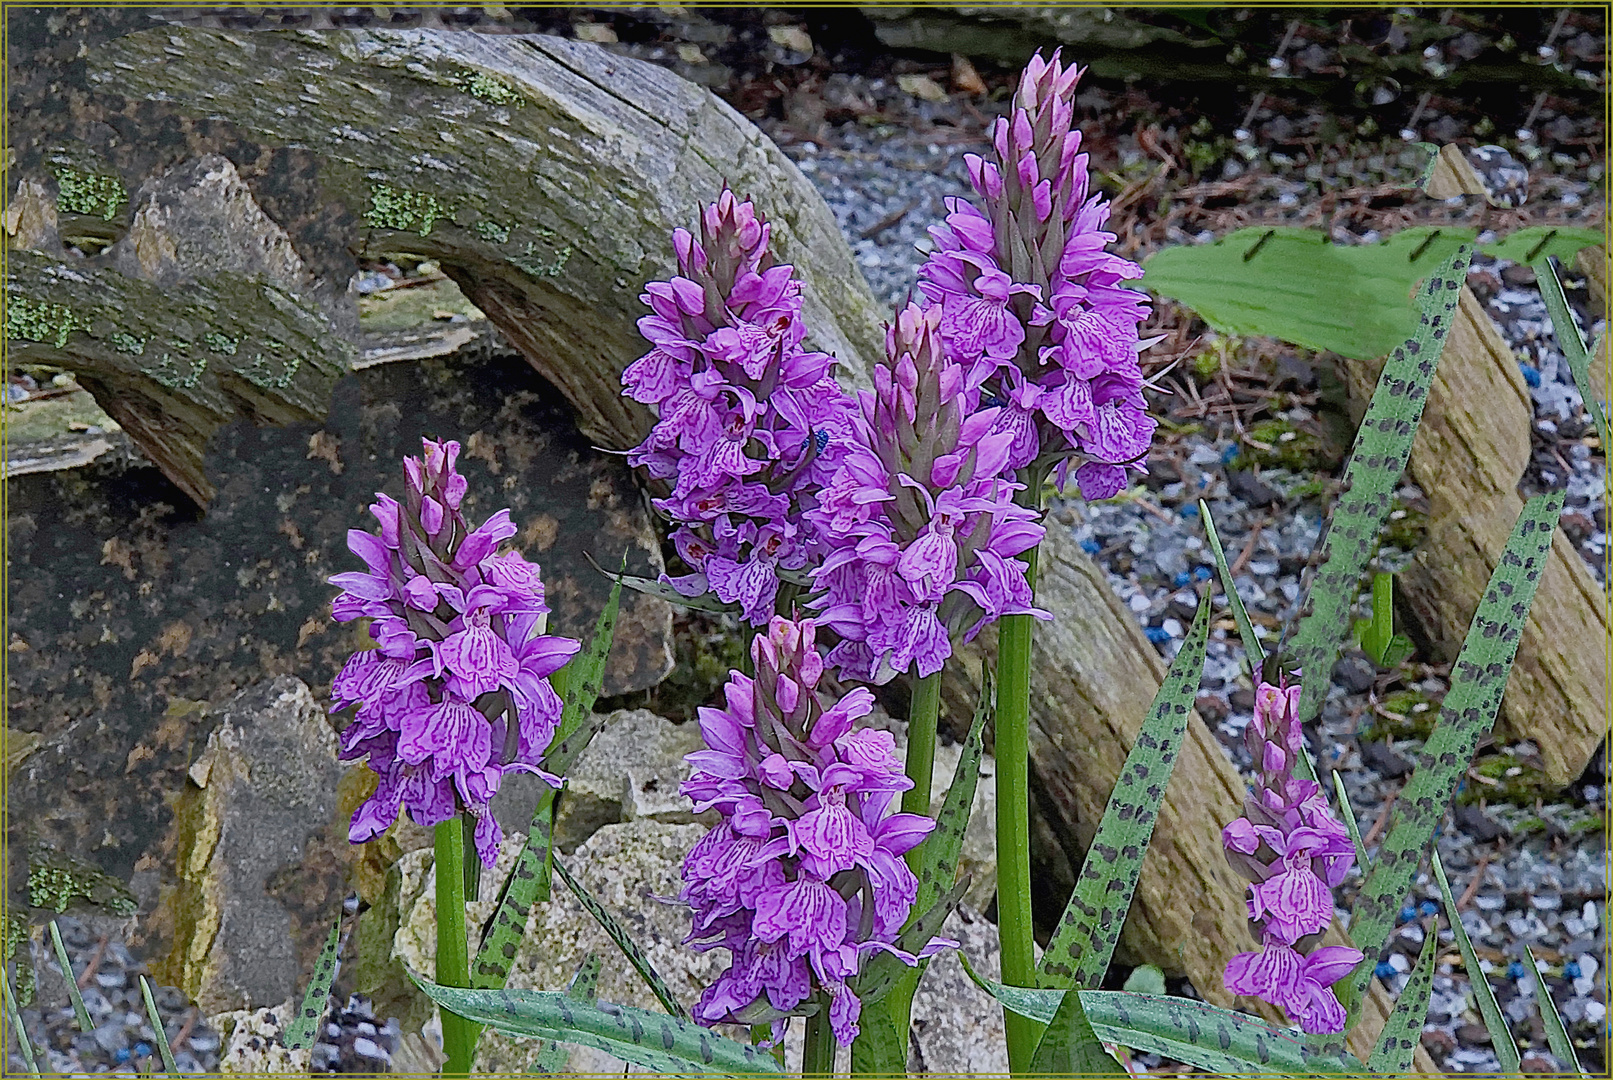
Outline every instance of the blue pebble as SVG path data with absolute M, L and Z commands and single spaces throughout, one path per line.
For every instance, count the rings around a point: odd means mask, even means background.
M 1418 910 L 1419 914 L 1425 917 L 1437 914 L 1438 910 L 1438 906 L 1431 900 L 1425 900 L 1418 905 Z
M 1409 904 L 1403 907 L 1399 913 L 1398 923 L 1406 923 L 1411 921 L 1417 916 L 1417 909 L 1413 906 Z
M 1082 550 L 1089 554 L 1096 554 L 1101 550 L 1101 546 L 1097 541 L 1090 539 L 1080 541 L 1080 546 Z
M 1538 388 L 1541 384 L 1541 373 L 1536 367 L 1530 364 L 1520 362 L 1519 367 L 1527 385 L 1532 388 Z
M 1152 643 L 1159 644 L 1170 640 L 1169 634 L 1161 627 L 1146 627 L 1144 633 L 1148 640 Z
M 1209 567 L 1201 566 L 1194 569 L 1194 578 L 1201 582 L 1210 580 L 1212 573 Z
M 1173 583 L 1176 588 L 1180 588 L 1187 585 L 1190 581 L 1192 577 L 1185 571 L 1174 575 Z
M 1398 973 L 1392 965 L 1386 962 L 1382 962 L 1376 965 L 1375 972 L 1375 976 L 1381 979 L 1390 979 Z
M 1186 503 L 1181 506 L 1179 510 L 1180 515 L 1184 517 L 1196 517 L 1200 514 L 1197 504 Z
M 1514 980 L 1522 978 L 1526 973 L 1524 966 L 1520 962 L 1514 961 L 1509 964 L 1507 971 L 1507 976 Z
M 131 1058 L 130 1049 L 121 1047 L 114 1052 L 114 1060 L 119 1064 L 126 1063 Z
M 153 1048 L 147 1043 L 143 1041 L 136 1043 L 132 1049 L 133 1056 L 138 1057 L 150 1056 L 153 1052 Z
M 1576 961 L 1571 961 L 1564 965 L 1564 975 L 1568 978 L 1573 979 L 1581 977 L 1581 969 Z
M 1223 464 L 1230 464 L 1238 458 L 1240 450 L 1236 443 L 1225 448 L 1222 453 L 1220 459 Z

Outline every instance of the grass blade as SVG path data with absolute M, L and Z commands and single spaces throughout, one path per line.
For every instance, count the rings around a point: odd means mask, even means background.
M 1437 849 L 1432 854 L 1433 873 L 1439 886 L 1447 917 L 1456 939 L 1476 1002 L 1499 1062 L 1501 1075 L 1516 1075 L 1521 1073 L 1521 1059 L 1514 1040 L 1463 924 Z
M 1341 774 L 1335 770 L 1332 775 L 1336 796 L 1343 820 L 1355 848 L 1358 866 L 1365 870 L 1367 863 L 1367 855 L 1353 809 L 1350 805 Z
M 1352 1004 L 1359 1001 L 1425 852 L 1431 847 L 1435 828 L 1450 805 L 1458 783 L 1468 769 L 1480 738 L 1492 729 L 1529 611 L 1550 550 L 1564 495 L 1560 492 L 1530 499 L 1516 523 L 1484 593 L 1452 671 L 1451 686 L 1441 706 L 1439 720 L 1420 753 L 1413 774 L 1394 807 L 1388 831 L 1357 900 L 1350 923 L 1350 936 L 1366 956 L 1350 981 Z
M 1211 603 L 1207 594 L 1200 600 L 1194 622 L 1154 699 L 1152 708 L 1125 760 L 1087 854 L 1070 899 L 1042 957 L 1037 974 L 1043 986 L 1093 988 L 1102 984 L 1136 887 L 1166 787 L 1169 783 L 1202 676 L 1208 636 Z
M 77 1023 L 81 1032 L 88 1034 L 93 1033 L 94 1027 L 77 984 L 67 952 L 56 921 L 52 920 L 49 926 L 50 933 L 58 964 L 63 974 L 68 990 Z
M 1573 1045 L 1557 1010 L 1549 988 L 1541 977 L 1537 964 L 1529 947 L 1524 944 L 1523 951 L 1526 968 L 1535 985 L 1535 994 L 1540 1009 L 1549 1047 L 1561 1066 L 1572 1069 L 1574 1074 L 1583 1077 L 1585 1073 L 1579 1064 Z
M 307 987 L 298 1014 L 286 1028 L 286 1046 L 291 1049 L 310 1048 L 317 1039 L 319 1025 L 328 1005 L 331 986 L 337 972 L 340 943 L 341 914 L 339 914 L 316 961 L 311 979 Z
M 1608 420 L 1600 402 L 1597 398 L 1590 380 L 1590 353 L 1572 317 L 1553 260 L 1542 257 L 1533 264 L 1538 284 L 1552 321 L 1559 347 L 1567 362 L 1586 409 L 1590 414 L 1604 454 L 1609 452 L 1610 442 Z
M 446 1009 L 508 1035 L 534 1037 L 594 1047 L 627 1062 L 665 1074 L 729 1076 L 784 1075 L 784 1070 L 770 1054 L 675 1017 L 613 1003 L 580 1001 L 565 993 L 522 990 L 479 990 L 439 986 L 411 972 L 410 976 L 426 995 Z
M 1398 997 L 1367 1063 L 1369 1071 L 1381 1075 L 1402 1076 L 1411 1074 L 1415 1053 L 1428 1012 L 1437 948 L 1437 918 L 1425 930 L 1423 946 L 1410 978 Z
M 508 879 L 504 883 L 496 910 L 482 929 L 481 943 L 471 965 L 472 985 L 478 989 L 497 989 L 505 984 L 533 903 L 548 896 L 552 837 L 551 825 L 557 796 L 553 790 L 546 790 L 535 805 L 527 840 Z M 605 721 L 591 712 L 602 687 L 603 673 L 610 649 L 620 606 L 622 575 L 618 573 L 607 602 L 600 616 L 591 643 L 562 669 L 565 700 L 561 721 L 543 761 L 543 767 L 553 775 L 564 776 L 594 736 L 603 729 Z
M 1239 595 L 1207 502 L 1201 499 L 1199 503 L 1200 517 L 1205 527 L 1208 540 L 1215 558 L 1224 594 L 1228 600 L 1246 656 L 1251 674 L 1258 678 L 1265 656 L 1264 651 L 1243 603 Z
M 1324 536 L 1322 559 L 1312 583 L 1307 612 L 1301 617 L 1293 648 L 1296 661 L 1310 677 L 1305 679 L 1299 711 L 1301 723 L 1317 718 L 1331 681 L 1328 677 L 1343 642 L 1352 629 L 1351 616 L 1362 575 L 1390 513 L 1393 493 L 1404 473 L 1435 370 L 1455 316 L 1472 248 L 1464 243 L 1429 276 L 1416 297 L 1420 319 L 1414 336 L 1391 352 L 1361 424 L 1344 475 L 1343 487 Z
M 1346 1053 L 1324 1056 L 1311 1052 L 1297 1033 L 1250 1016 L 1190 999 L 1115 991 L 1075 990 L 1097 1039 L 1191 1064 L 1217 1075 L 1258 1075 L 1267 1074 L 1359 1076 L 1362 1064 Z M 1019 1014 L 1046 1024 L 1053 1021 L 1066 991 L 1005 986 L 982 977 L 962 958 L 969 977 L 1003 1006 Z
M 35 1080 L 39 1080 L 40 1073 L 31 1043 L 25 1030 L 15 998 L 12 992 L 9 978 L 0 970 L 0 991 L 3 991 L 6 1018 L 17 1038 L 20 1052 L 29 1075 Z
M 568 871 L 557 858 L 553 863 L 554 869 L 583 906 L 607 933 L 655 995 L 669 1015 L 682 1019 L 690 1019 L 687 1013 L 645 955 L 617 922 Z
M 139 979 L 146 1009 L 154 1032 L 154 1037 L 166 1073 L 170 1076 L 177 1076 L 179 1072 L 168 1041 L 161 1016 L 157 1007 L 147 978 L 142 974 Z

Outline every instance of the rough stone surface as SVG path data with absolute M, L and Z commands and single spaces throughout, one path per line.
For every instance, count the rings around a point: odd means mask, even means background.
M 973 984 L 955 953 L 949 950 L 937 955 L 928 967 L 913 1002 L 909 1063 L 910 1076 L 924 1071 L 937 1076 L 1002 1075 L 1009 1073 L 1002 1011 L 991 998 Z M 965 903 L 949 920 L 941 933 L 958 942 L 976 971 L 986 978 L 998 978 L 999 950 L 997 927 Z
M 698 724 L 677 724 L 643 709 L 614 712 L 567 774 L 567 787 L 561 802 L 555 829 L 556 845 L 568 854 L 604 825 L 642 818 L 671 823 L 694 822 L 690 801 L 679 793 L 680 784 L 692 773 L 683 756 L 704 747 Z M 505 831 L 526 831 L 530 826 L 531 812 L 546 785 L 535 777 L 513 775 L 506 777 L 493 804 L 494 813 Z M 707 814 L 707 825 L 716 823 L 714 815 Z
M 308 1075 L 312 1049 L 289 1050 L 283 1044 L 284 1029 L 295 1013 L 295 1005 L 289 1000 L 273 1009 L 233 1010 L 208 1016 L 207 1021 L 226 1041 L 220 1060 L 220 1073 L 227 1076 Z
M 221 721 L 188 771 L 189 782 L 177 800 L 177 878 L 163 883 L 158 910 L 148 929 L 167 939 L 168 951 L 156 959 L 153 973 L 161 983 L 180 987 L 208 1013 L 260 1006 L 292 997 L 305 973 L 295 938 L 321 934 L 319 924 L 308 925 L 271 893 L 276 878 L 305 858 L 309 836 L 334 816 L 340 773 L 335 735 L 308 687 L 293 677 L 281 677 L 246 689 L 224 708 Z M 329 910 L 308 913 L 328 927 L 342 903 L 338 892 Z M 341 877 L 341 865 L 320 868 Z
M 1452 327 L 1413 446 L 1408 472 L 1430 501 L 1426 536 L 1396 584 L 1436 660 L 1454 661 L 1485 587 L 1524 504 L 1516 489 L 1529 463 L 1533 407 L 1516 357 L 1470 289 L 1464 288 L 1456 321 Z M 1541 751 L 1548 781 L 1560 787 L 1578 778 L 1608 734 L 1608 601 L 1566 535 L 1559 528 L 1524 630 L 1498 721 L 1498 738 L 1531 739 Z M 1345 362 L 1352 403 L 1362 411 L 1376 383 L 1378 365 Z

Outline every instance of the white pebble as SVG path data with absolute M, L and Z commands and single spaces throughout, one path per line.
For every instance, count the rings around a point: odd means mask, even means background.
M 1133 612 L 1138 613 L 1146 611 L 1150 605 L 1150 599 L 1144 594 L 1140 592 L 1133 595 L 1128 602 L 1128 606 Z
M 361 1036 L 356 1038 L 353 1043 L 353 1051 L 357 1056 L 373 1059 L 385 1059 L 390 1056 L 384 1051 L 372 1040 L 366 1037 Z
M 1182 624 L 1177 620 L 1173 618 L 1167 618 L 1161 624 L 1161 628 L 1172 638 L 1178 638 L 1182 636 L 1183 632 Z
M 1398 973 L 1404 974 L 1410 970 L 1410 963 L 1407 957 L 1399 953 L 1393 953 L 1386 962 Z
M 1593 999 L 1585 1001 L 1585 1019 L 1592 1024 L 1599 1024 L 1606 1015 L 1607 1010 L 1604 1004 Z

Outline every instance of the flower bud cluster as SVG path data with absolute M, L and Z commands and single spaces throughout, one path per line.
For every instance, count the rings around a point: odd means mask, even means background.
M 997 427 L 1001 408 L 979 409 L 979 390 L 968 385 L 964 368 L 949 356 L 941 338 L 942 307 L 908 304 L 888 331 L 886 357 L 874 369 L 875 391 L 860 394 L 861 411 L 846 456 L 811 515 L 826 552 L 813 580 L 823 589 L 821 621 L 842 638 L 827 658 L 847 678 L 880 683 L 912 667 L 923 677 L 941 669 L 959 633 L 968 641 L 987 623 L 1006 614 L 1035 612 L 1023 562 L 1013 557 L 1037 545 L 1045 533 L 1032 510 L 1015 505 L 1012 494 L 1023 486 L 1003 474 L 1014 435 Z
M 1062 66 L 1057 51 L 1048 62 L 1037 54 L 1026 68 L 1010 114 L 992 126 L 993 159 L 968 154 L 966 162 L 984 210 L 959 199 L 949 200 L 946 223 L 931 229 L 937 246 L 921 271 L 924 293 L 943 308 L 942 330 L 952 357 L 966 368 L 970 385 L 984 388 L 987 402 L 1002 405 L 997 429 L 1012 433 L 1008 468 L 1055 467 L 1061 488 L 1072 463 L 1084 498 L 1110 498 L 1124 488 L 1128 468 L 1142 469 L 1157 423 L 1145 413 L 1138 327 L 1150 310 L 1145 295 L 1123 284 L 1142 275 L 1141 267 L 1104 249 L 1118 238 L 1104 229 L 1111 208 L 1101 194 L 1091 192 L 1087 154 L 1080 152 L 1081 134 L 1073 127 L 1074 95 L 1080 69 Z
M 354 653 L 332 684 L 333 712 L 357 706 L 355 717 L 340 735 L 343 760 L 365 757 L 379 779 L 377 790 L 353 815 L 349 836 L 357 844 L 385 832 L 405 807 L 416 823 L 427 826 L 449 819 L 462 807 L 476 818 L 475 845 L 484 865 L 493 864 L 502 831 L 487 808 L 505 772 L 534 772 L 557 784 L 539 767 L 563 707 L 546 679 L 580 649 L 578 641 L 543 634 L 547 613 L 539 567 L 513 551 L 497 554 L 498 546 L 517 532 L 506 508 L 472 530 L 461 511 L 467 480 L 456 471 L 459 443 L 424 440 L 424 457 L 405 459 L 406 495 L 403 505 L 381 493 L 370 509 L 380 525 L 379 536 L 351 529 L 347 544 L 367 570 L 334 575 L 329 581 L 343 590 L 331 606 L 339 623 L 366 617 L 377 648 Z
M 1293 771 L 1305 750 L 1297 711 L 1302 688 L 1280 675 L 1277 686 L 1262 680 L 1257 690 L 1254 718 L 1245 736 L 1260 776 L 1259 790 L 1245 798 L 1244 815 L 1223 829 L 1223 842 L 1230 865 L 1251 882 L 1249 908 L 1252 929 L 1263 948 L 1236 956 L 1228 964 L 1224 982 L 1231 992 L 1255 996 L 1284 1008 L 1309 1033 L 1336 1033 L 1343 1030 L 1346 1016 L 1331 986 L 1363 959 L 1361 951 L 1341 946 L 1316 947 L 1334 915 L 1332 890 L 1343 881 L 1356 855 L 1347 830 L 1333 815 L 1316 782 L 1296 776 Z
M 855 1039 L 861 1004 L 850 984 L 869 952 L 885 949 L 914 964 L 918 960 L 893 945 L 916 897 L 917 881 L 902 857 L 934 828 L 930 818 L 892 811 L 894 795 L 910 787 L 889 732 L 853 727 L 874 706 L 871 692 L 859 687 L 825 710 L 816 691 L 825 666 L 816 649 L 814 621 L 777 618 L 753 641 L 754 679 L 734 671 L 725 687 L 726 708 L 700 708 L 699 721 L 707 748 L 687 756 L 695 773 L 682 787 L 698 813 L 715 807 L 723 820 L 692 848 L 684 863 L 682 899 L 693 908 L 691 942 L 696 949 L 727 948 L 732 965 L 705 990 L 694 1012 L 698 1022 L 776 1023 L 809 1008 L 815 993 L 841 1045 Z M 949 943 L 936 940 L 921 956 Z
M 630 463 L 671 484 L 670 495 L 653 502 L 676 526 L 670 537 L 693 574 L 667 580 L 685 596 L 712 595 L 739 608 L 742 618 L 753 626 L 764 626 L 773 612 L 782 572 L 804 572 L 817 562 L 816 542 L 803 517 L 841 458 L 855 406 L 832 376 L 833 357 L 803 348 L 800 285 L 790 265 L 775 265 L 768 251 L 770 228 L 753 206 L 727 191 L 703 212 L 700 239 L 680 228 L 673 235 L 679 273 L 669 281 L 650 282 L 641 300 L 653 310 L 638 325 L 653 348 L 623 372 L 624 394 L 659 409 L 659 418 L 647 439 L 627 455 Z

